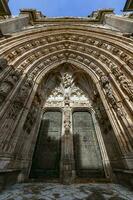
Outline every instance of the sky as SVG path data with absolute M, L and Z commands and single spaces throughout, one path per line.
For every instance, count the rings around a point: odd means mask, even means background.
M 99 9 L 108 8 L 114 8 L 116 14 L 120 14 L 125 4 L 126 0 L 9 0 L 9 6 L 13 15 L 18 15 L 19 11 L 19 9 L 26 8 L 31 8 L 36 9 L 40 11 L 42 11 L 43 14 L 49 17 L 66 16 L 79 16 L 84 17 L 90 15 L 92 11 Z

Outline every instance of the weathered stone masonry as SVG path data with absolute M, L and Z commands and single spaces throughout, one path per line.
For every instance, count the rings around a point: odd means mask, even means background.
M 25 181 L 29 179 L 33 156 L 41 122 L 42 116 L 45 110 L 52 108 L 60 109 L 63 114 L 62 143 L 66 145 L 61 147 L 61 161 L 60 180 L 67 183 L 75 181 L 75 164 L 73 148 L 72 125 L 72 113 L 76 108 L 84 109 L 88 109 L 92 116 L 95 127 L 105 173 L 105 178 L 113 180 L 115 175 L 118 182 L 122 179 L 126 181 L 126 176 L 130 177 L 127 181 L 133 182 L 132 173 L 133 175 L 133 75 L 133 40 L 132 36 L 125 37 L 131 27 L 127 31 L 119 29 L 116 16 L 116 22 L 117 26 L 106 26 L 106 14 L 112 11 L 99 11 L 96 18 L 52 18 L 54 19 L 41 16 L 37 18 L 40 15 L 34 11 L 26 11 L 22 10 L 20 14 L 30 21 L 24 23 L 24 29 L 12 31 L 10 37 L 5 34 L 0 40 L 0 172 L 0 176 L 1 184 L 8 181 L 8 177 L 12 177 L 13 182 L 21 181 Z M 70 88 L 74 87 L 78 84 L 88 97 L 88 101 L 83 94 L 84 103 L 80 104 L 80 97 L 82 93 L 78 88 L 79 95 L 79 103 L 72 101 L 72 93 Z M 58 85 L 60 81 L 60 88 L 64 88 L 60 95 L 65 99 L 61 102 L 48 100 L 51 94 L 51 98 L 55 98 L 53 91 Z M 72 148 L 65 161 L 66 152 L 70 147 Z M 53 80 L 55 86 L 49 86 L 53 84 L 49 80 Z M 60 93 L 61 89 L 56 91 L 56 95 Z M 130 24 L 133 25 L 133 21 L 129 18 Z M 61 180 L 66 176 L 69 180 Z M 29 15 L 34 12 L 34 18 Z M 88 89 L 84 86 L 88 84 Z M 112 14 L 108 14 L 111 18 Z M 64 77 L 66 76 L 66 82 Z

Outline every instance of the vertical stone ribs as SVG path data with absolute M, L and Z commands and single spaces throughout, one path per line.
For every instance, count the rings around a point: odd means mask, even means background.
M 104 74 L 98 67 L 97 72 L 100 78 L 101 85 L 105 92 L 105 94 L 109 102 L 112 106 L 113 109 L 117 112 L 118 116 L 124 116 L 125 114 L 125 113 L 122 106 L 117 100 L 112 89 L 109 79 L 105 74 L 104 76 Z
M 24 107 L 27 99 L 28 99 L 32 84 L 28 79 L 27 79 L 24 84 L 19 90 L 15 98 L 12 100 L 8 109 L 5 113 L 2 119 L 1 120 L 0 137 L 1 146 L 0 144 L 1 150 L 3 152 L 11 152 L 13 149 L 14 138 L 13 135 L 14 130 L 17 124 L 17 121 L 19 118 L 20 113 Z

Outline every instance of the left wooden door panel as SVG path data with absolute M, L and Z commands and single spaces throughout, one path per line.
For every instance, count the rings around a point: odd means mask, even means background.
M 35 152 L 34 154 L 32 167 L 31 172 L 31 176 L 35 178 L 40 178 L 44 177 L 51 178 L 58 178 L 59 176 L 60 157 L 61 153 L 61 139 L 62 119 L 62 113 L 58 111 L 48 111 L 44 113 L 40 128 L 37 142 Z

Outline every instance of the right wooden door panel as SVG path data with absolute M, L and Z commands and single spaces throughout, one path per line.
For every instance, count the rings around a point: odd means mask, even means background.
M 77 111 L 73 113 L 73 125 L 74 145 L 74 151 L 76 167 L 76 171 L 78 176 L 81 177 L 99 177 L 104 176 L 104 173 L 102 161 L 100 150 L 96 135 L 95 128 L 93 122 L 91 113 L 90 113 L 87 111 Z

